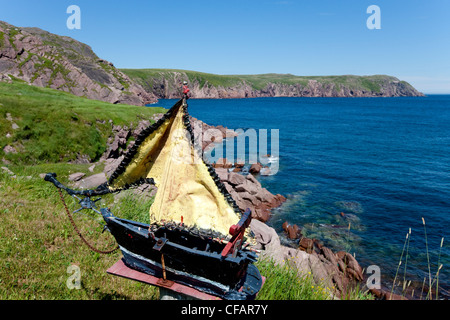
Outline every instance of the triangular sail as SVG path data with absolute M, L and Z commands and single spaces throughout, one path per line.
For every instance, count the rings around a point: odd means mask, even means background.
M 108 182 L 108 188 L 112 191 L 118 190 L 140 182 L 152 179 L 157 188 L 155 198 L 150 210 L 150 223 L 158 224 L 162 221 L 182 222 L 189 227 L 196 227 L 203 230 L 209 230 L 227 236 L 230 226 L 238 222 L 241 214 L 239 209 L 234 201 L 228 193 L 212 167 L 204 162 L 199 153 L 194 146 L 194 138 L 187 111 L 186 99 L 181 99 L 157 122 L 144 130 Z

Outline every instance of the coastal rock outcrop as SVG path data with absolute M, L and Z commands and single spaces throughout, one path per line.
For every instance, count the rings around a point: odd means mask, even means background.
M 145 91 L 142 86 L 136 83 L 118 69 L 110 62 L 99 58 L 88 45 L 65 36 L 59 36 L 37 28 L 21 28 L 13 26 L 5 22 L 0 21 L 0 80 L 10 82 L 14 79 L 18 79 L 35 86 L 51 88 L 71 93 L 75 95 L 108 102 L 141 105 L 156 102 L 157 98 L 154 94 Z
M 209 125 L 202 121 L 191 116 L 189 117 L 194 134 L 194 142 L 198 150 L 205 150 L 214 143 L 220 143 L 224 139 L 237 136 L 236 132 L 225 127 L 221 125 L 215 126 Z M 225 161 L 225 158 L 220 160 Z M 225 164 L 224 162 L 221 164 Z
M 269 220 L 272 209 L 280 206 L 287 199 L 282 195 L 278 194 L 274 195 L 265 188 L 262 187 L 260 182 L 251 174 L 244 174 L 233 172 L 229 172 L 229 170 L 225 168 L 215 168 L 216 172 L 230 194 L 243 213 L 247 209 L 252 210 L 252 218 L 265 222 Z
M 301 236 L 301 228 L 296 225 L 297 224 L 291 225 L 286 221 L 285 221 L 282 226 L 282 227 L 286 234 L 288 238 L 289 239 L 293 240 L 295 239 L 299 239 Z
M 275 230 L 263 222 L 256 220 L 252 220 L 250 227 L 254 235 L 257 243 L 256 248 L 261 250 L 260 258 L 273 259 L 275 263 L 283 265 L 288 263 L 295 267 L 300 274 L 311 274 L 315 282 L 331 289 L 333 296 L 338 298 L 347 291 L 354 282 L 363 280 L 362 268 L 353 256 L 343 251 L 335 253 L 329 248 L 322 246 L 319 252 L 313 251 L 309 252 L 299 249 L 283 246 L 278 235 Z

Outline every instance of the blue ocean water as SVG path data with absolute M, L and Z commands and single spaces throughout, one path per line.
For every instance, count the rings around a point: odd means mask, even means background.
M 450 212 L 450 95 L 431 95 L 426 97 L 379 98 L 276 98 L 189 100 L 189 111 L 191 115 L 211 125 L 222 125 L 231 129 L 279 129 L 279 169 L 275 175 L 258 177 L 260 181 L 270 192 L 284 194 L 288 199 L 280 208 L 276 209 L 268 223 L 282 235 L 281 225 L 285 221 L 302 226 L 306 235 L 320 240 L 334 250 L 346 250 L 354 254 L 362 266 L 376 265 L 380 267 L 382 283 L 390 288 L 403 251 L 402 264 L 399 270 L 399 276 L 402 280 L 406 265 L 406 279 L 421 288 L 423 280 L 429 273 L 434 277 L 440 264 L 444 264 L 439 276 L 439 286 L 444 293 L 450 290 L 450 249 L 449 242 Z M 175 100 L 160 100 L 159 106 L 170 107 Z M 411 231 L 406 247 L 406 234 Z M 443 247 L 439 246 L 444 236 Z M 422 217 L 426 223 L 424 228 Z

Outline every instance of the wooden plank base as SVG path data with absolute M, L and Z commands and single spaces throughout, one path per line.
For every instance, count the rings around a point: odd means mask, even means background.
M 203 300 L 222 300 L 221 298 L 208 294 L 187 286 L 168 280 L 165 281 L 164 279 L 155 277 L 145 273 L 137 271 L 126 266 L 122 260 L 120 260 L 117 262 L 107 270 L 107 273 L 113 275 L 122 277 L 133 280 L 138 281 L 159 287 L 165 289 L 162 291 L 170 290 L 182 295 L 185 295 L 196 299 Z

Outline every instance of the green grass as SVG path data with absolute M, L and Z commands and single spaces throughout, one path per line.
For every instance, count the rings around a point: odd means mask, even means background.
M 441 255 L 444 242 L 444 237 L 441 238 L 437 260 L 437 264 L 430 263 L 430 253 L 428 245 L 428 239 L 425 220 L 422 216 L 422 222 L 424 230 L 424 238 L 426 251 L 424 255 L 426 256 L 428 270 L 423 272 L 428 275 L 426 275 L 423 280 L 422 287 L 416 286 L 410 287 L 413 280 L 418 285 L 418 280 L 407 279 L 407 274 L 408 258 L 411 259 L 409 251 L 411 236 L 411 227 L 406 235 L 406 236 L 394 279 L 392 285 L 390 292 L 391 294 L 395 291 L 400 291 L 402 297 L 423 300 L 438 300 L 442 298 L 439 295 L 439 279 L 440 271 L 444 266 L 441 262 Z M 433 274 L 431 270 L 432 265 L 437 271 Z M 403 270 L 403 280 L 401 275 L 399 272 L 401 267 Z
M 4 158 L 12 163 L 35 164 L 45 162 L 62 162 L 74 160 L 81 155 L 87 155 L 93 161 L 98 160 L 105 150 L 107 138 L 111 133 L 112 125 L 136 125 L 141 119 L 150 119 L 154 113 L 166 112 L 164 108 L 154 108 L 115 104 L 78 97 L 68 93 L 47 88 L 41 88 L 25 84 L 15 80 L 12 84 L 0 82 L 0 159 Z M 6 145 L 12 146 L 18 150 L 17 154 L 10 153 L 5 154 L 3 150 Z M 8 112 L 19 127 L 16 131 L 12 129 L 12 123 L 6 119 Z M 10 138 L 6 137 L 9 132 Z
M 333 300 L 336 296 L 335 288 L 326 286 L 325 280 L 321 283 L 314 280 L 310 272 L 306 273 L 298 271 L 294 264 L 289 261 L 285 261 L 284 265 L 275 263 L 272 259 L 260 258 L 256 264 L 260 272 L 266 279 L 262 288 L 257 297 L 258 300 Z M 339 299 L 346 300 L 373 300 L 372 296 L 366 292 L 362 291 L 358 283 L 353 288 L 349 288 L 347 292 Z
M 290 266 L 287 262 L 284 266 L 277 264 L 272 260 L 264 259 L 260 259 L 256 264 L 260 272 L 266 279 L 263 287 L 256 298 L 259 300 L 330 300 L 332 297 L 332 288 L 327 288 L 323 286 L 316 284 L 313 279 L 311 274 L 299 274 L 294 266 Z
M 12 178 L 0 169 L 0 250 L 0 299 L 26 299 L 49 300 L 57 299 L 82 300 L 125 299 L 139 300 L 158 299 L 159 292 L 153 287 L 107 274 L 106 270 L 122 257 L 119 251 L 109 255 L 104 255 L 93 252 L 83 243 L 75 232 L 67 217 L 55 187 L 41 178 L 38 174 L 52 171 L 57 172 L 62 182 L 67 183 L 66 177 L 75 171 L 89 173 L 88 165 L 50 164 L 43 164 L 34 166 L 8 166 L 16 174 L 16 178 Z M 100 249 L 106 250 L 115 247 L 115 241 L 109 233 L 101 233 L 102 225 L 92 215 L 77 214 L 73 216 L 77 224 L 88 241 Z M 71 275 L 66 269 L 72 265 L 79 266 L 81 273 L 81 289 L 69 289 L 66 283 Z M 111 206 L 116 216 L 123 217 L 122 212 L 118 209 L 122 202 L 114 203 L 112 196 L 101 199 L 104 206 Z M 76 208 L 74 201 L 66 195 L 65 198 L 71 210 Z M 143 208 L 149 207 L 150 203 L 141 203 Z
M 307 86 L 309 79 L 306 77 L 295 76 L 291 74 L 279 74 L 271 73 L 269 74 L 247 75 L 241 75 L 237 76 L 244 80 L 245 82 L 250 84 L 253 88 L 257 90 L 261 90 L 265 88 L 270 83 L 277 83 L 281 84 L 294 85 L 299 84 L 302 86 Z
M 146 199 L 145 197 L 141 198 L 135 195 L 130 189 L 126 191 L 122 191 L 123 195 L 118 203 L 116 203 L 115 207 L 118 212 L 120 212 L 122 218 L 136 221 L 149 224 L 150 222 L 149 217 L 149 213 L 152 202 L 153 204 L 153 199 Z
M 1 49 L 4 45 L 4 40 L 5 34 L 4 32 L 0 32 L 0 47 Z

